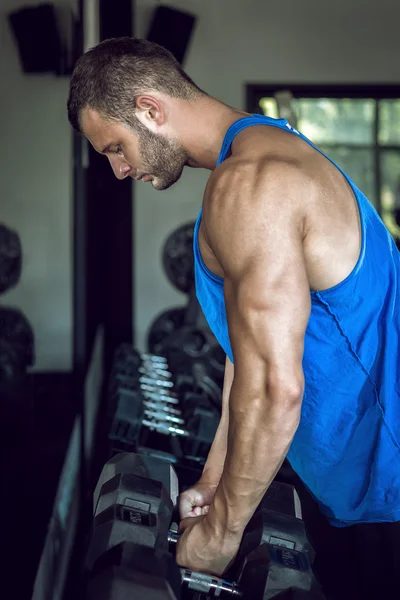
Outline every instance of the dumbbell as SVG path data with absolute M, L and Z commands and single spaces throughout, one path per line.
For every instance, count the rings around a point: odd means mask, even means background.
M 237 559 L 235 565 L 237 580 L 246 597 L 251 592 L 253 600 L 296 598 L 323 600 L 323 596 L 312 570 L 314 551 L 307 537 L 303 521 L 300 500 L 295 488 L 289 484 L 273 481 L 245 530 Z
M 118 369 L 114 370 L 113 375 L 116 381 L 133 385 L 134 383 L 138 387 L 147 386 L 153 389 L 161 392 L 168 393 L 174 386 L 173 382 L 171 381 L 172 375 L 169 370 L 160 370 L 150 369 L 145 366 L 133 369 L 128 366 L 124 368 L 120 365 Z
M 125 371 L 127 370 L 136 371 L 141 368 L 146 370 L 165 371 L 168 373 L 168 362 L 165 357 L 148 354 L 141 354 L 132 347 L 126 344 L 120 345 L 115 352 L 113 368 L 117 371 Z
M 151 400 L 174 404 L 178 404 L 177 396 L 173 389 L 173 383 L 170 379 L 172 376 L 169 371 L 158 372 L 150 371 L 143 367 L 140 372 L 136 369 L 124 368 L 120 367 L 114 370 L 111 376 L 111 381 L 110 392 L 121 387 L 128 389 L 140 389 L 144 396 Z
M 231 572 L 235 570 L 238 575 L 237 582 L 232 582 L 202 573 L 194 573 L 187 569 L 181 569 L 182 581 L 186 589 L 193 589 L 193 585 L 198 585 L 198 590 L 202 586 L 205 593 L 212 597 L 240 597 L 248 599 L 257 600 L 292 598 L 311 598 L 323 600 L 312 573 L 305 547 L 308 543 L 302 539 L 303 544 L 297 545 L 297 550 L 291 547 L 297 544 L 292 539 L 286 540 L 282 538 L 282 531 L 275 537 L 269 536 L 269 543 L 262 542 L 265 535 L 264 530 L 260 540 L 255 541 L 253 528 L 246 528 L 239 555 Z M 176 529 L 171 529 L 168 533 L 168 541 L 173 544 L 177 543 L 179 539 Z M 248 553 L 248 537 L 255 549 Z M 259 532 L 261 533 L 263 524 L 258 523 Z M 286 536 L 298 538 L 298 531 L 293 535 Z
M 124 441 L 133 443 L 137 438 L 143 426 L 151 430 L 164 435 L 175 435 L 184 438 L 197 437 L 202 440 L 199 430 L 190 430 L 184 427 L 184 421 L 180 416 L 180 410 L 172 413 L 165 410 L 158 405 L 145 401 L 139 392 L 129 391 L 122 389 L 118 391 L 117 407 L 114 415 L 113 424 L 110 436 L 118 439 L 122 431 L 126 432 Z M 218 418 L 216 418 L 214 424 L 216 430 L 218 423 Z
M 234 568 L 226 579 L 216 577 L 182 568 L 178 571 L 168 552 L 169 545 L 177 541 L 177 528 L 169 527 L 173 506 L 177 501 L 178 484 L 174 468 L 163 460 L 132 454 L 121 454 L 105 464 L 94 494 L 94 531 L 90 543 L 86 565 L 94 578 L 93 594 L 88 597 L 98 600 L 115 600 L 120 598 L 156 600 L 167 598 L 176 600 L 181 596 L 177 584 L 177 572 L 182 583 L 182 591 L 201 592 L 210 598 L 238 597 L 255 600 L 294 598 L 323 600 L 313 578 L 308 555 L 309 545 L 301 522 L 295 524 L 289 519 L 299 519 L 300 511 L 297 495 L 291 486 L 273 483 L 258 510 L 263 514 L 255 518 L 246 530 Z M 276 509 L 282 504 L 285 514 L 267 508 Z M 149 474 L 158 480 L 148 479 Z
M 177 588 L 177 572 L 183 592 L 206 592 L 208 597 L 229 598 L 241 598 L 240 591 L 236 585 L 220 578 L 178 567 L 172 562 L 168 549 L 168 544 L 177 540 L 174 531 L 168 529 L 172 514 L 172 508 L 177 499 L 177 479 L 173 467 L 164 461 L 151 457 L 125 453 L 114 457 L 104 466 L 94 493 L 94 526 L 85 563 L 86 569 L 90 574 L 89 598 L 100 600 L 120 598 L 121 589 L 125 590 L 127 598 L 180 598 L 180 592 Z M 149 474 L 163 481 L 148 478 Z M 167 488 L 172 497 L 168 497 Z
M 226 577 L 236 578 L 236 583 L 227 584 L 225 588 L 252 600 L 285 599 L 324 600 L 321 591 L 314 577 L 311 567 L 314 556 L 314 552 L 308 540 L 302 518 L 300 500 L 293 486 L 274 481 L 265 495 L 244 533 L 238 556 Z M 168 541 L 175 544 L 178 540 L 177 527 L 171 528 L 168 533 Z M 205 585 L 211 584 L 211 576 L 195 574 L 199 581 L 204 580 Z M 216 591 L 223 586 L 222 581 L 217 579 L 212 585 Z M 189 571 L 186 575 L 186 584 L 190 587 L 191 575 Z
M 136 448 L 140 441 L 141 434 L 144 429 L 162 434 L 183 437 L 189 434 L 180 424 L 168 421 L 165 417 L 182 419 L 178 416 L 170 413 L 163 413 L 160 411 L 153 411 L 145 407 L 141 393 L 132 391 L 119 390 L 109 435 L 110 439 L 121 443 L 131 448 Z M 159 418 L 165 414 L 164 419 Z
M 248 553 L 247 536 L 253 537 L 251 544 L 255 544 L 254 533 L 251 528 L 246 530 L 239 555 L 231 572 L 236 570 L 237 582 L 230 582 L 224 579 L 201 573 L 195 573 L 187 569 L 181 569 L 181 573 L 184 589 L 193 589 L 202 590 L 208 597 L 239 597 L 249 600 L 267 600 L 271 599 L 280 600 L 323 600 L 323 596 L 312 572 L 306 547 L 308 543 L 305 539 L 294 549 L 299 537 L 299 528 L 294 534 L 278 531 L 276 538 L 270 535 L 268 543 L 262 541 L 266 534 L 264 530 L 261 539 L 261 543 Z M 168 532 L 168 539 L 170 543 L 176 544 L 179 539 L 175 529 Z M 283 539 L 282 533 L 290 539 Z M 260 532 L 260 523 L 257 524 Z
M 174 450 L 189 456 L 206 456 L 214 438 L 218 425 L 219 417 L 216 413 L 204 408 L 200 405 L 196 407 L 194 402 L 190 418 L 184 421 L 179 411 L 171 413 L 155 405 L 145 401 L 138 391 L 120 389 L 117 393 L 109 436 L 110 439 L 121 444 L 120 448 L 135 449 L 140 445 L 142 436 L 146 431 L 164 436 L 171 436 L 182 441 L 182 445 Z
M 164 401 L 158 397 L 151 398 L 140 389 L 130 388 L 119 386 L 114 393 L 114 398 L 113 405 L 118 404 L 120 397 L 124 395 L 131 398 L 131 402 L 143 404 L 143 405 L 148 413 L 154 413 L 154 415 L 150 414 L 148 415 L 163 420 L 163 417 L 172 422 L 183 424 L 183 420 L 181 411 L 176 402 Z
M 112 458 L 104 465 L 93 496 L 94 517 L 93 528 L 85 561 L 88 583 L 86 598 L 92 600 L 120 600 L 124 598 L 154 600 L 179 600 L 181 587 L 181 575 L 168 550 L 168 530 L 178 495 L 178 484 L 176 474 L 172 466 L 166 462 L 153 457 L 127 453 L 122 453 Z
M 150 403 L 147 407 L 150 410 L 160 410 L 174 414 L 179 417 L 180 413 L 177 408 L 168 408 L 169 405 L 177 405 L 179 402 L 175 394 L 172 390 L 173 382 L 167 379 L 172 376 L 167 370 L 155 372 L 148 369 L 146 366 L 138 367 L 138 361 L 135 353 L 132 362 L 128 360 L 130 356 L 125 352 L 122 357 L 118 353 L 114 362 L 114 368 L 111 377 L 109 392 L 112 401 L 113 396 L 118 395 L 121 389 L 126 393 L 131 393 L 136 397 L 138 390 L 143 396 L 143 400 Z M 112 412 L 115 406 L 112 406 Z
M 112 379 L 127 381 L 137 381 L 139 386 L 142 384 L 149 385 L 157 389 L 167 390 L 173 386 L 171 381 L 172 375 L 168 368 L 168 364 L 165 358 L 147 354 L 140 354 L 128 345 L 124 344 L 117 349 L 114 359 L 112 374 Z

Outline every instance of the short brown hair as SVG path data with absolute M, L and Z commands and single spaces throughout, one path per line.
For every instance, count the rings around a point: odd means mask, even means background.
M 190 100 L 203 93 L 185 72 L 172 54 L 160 45 L 141 39 L 124 37 L 109 39 L 90 49 L 78 60 L 72 75 L 68 103 L 68 117 L 71 124 L 77 131 L 81 132 L 80 119 L 83 110 L 89 108 L 98 111 L 103 117 L 113 120 L 124 121 L 133 126 L 135 118 L 134 113 L 137 98 L 140 94 L 156 91 L 163 92 L 173 97 Z

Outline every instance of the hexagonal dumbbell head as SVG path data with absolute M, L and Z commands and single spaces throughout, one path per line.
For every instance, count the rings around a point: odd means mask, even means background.
M 163 484 L 171 499 L 174 506 L 176 506 L 179 490 L 177 475 L 172 465 L 166 461 L 155 457 L 130 453 L 121 453 L 116 455 L 106 462 L 102 470 L 93 495 L 93 509 L 95 516 L 97 513 L 97 507 L 101 488 L 103 484 L 111 479 L 117 474 L 124 473 L 140 476 L 159 481 Z

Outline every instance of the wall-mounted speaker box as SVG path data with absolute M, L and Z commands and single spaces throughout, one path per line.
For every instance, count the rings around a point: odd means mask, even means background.
M 196 22 L 196 18 L 194 15 L 162 5 L 155 9 L 148 33 L 147 38 L 149 40 L 163 46 L 170 51 L 181 64 L 183 63 Z
M 56 11 L 52 4 L 41 4 L 36 6 L 27 6 L 13 12 L 8 15 L 10 26 L 18 49 L 21 66 L 25 73 L 53 73 L 59 75 L 68 73 L 70 69 L 68 52 L 71 40 L 64 40 L 66 31 L 69 39 L 74 26 L 72 12 L 65 13 L 62 22 L 60 18 L 60 12 Z

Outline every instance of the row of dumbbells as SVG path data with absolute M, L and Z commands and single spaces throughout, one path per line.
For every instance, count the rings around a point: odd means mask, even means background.
M 323 600 L 311 570 L 312 551 L 303 526 L 298 498 L 292 486 L 274 483 L 246 529 L 237 560 L 227 579 L 190 571 L 176 566 L 172 547 L 178 538 L 174 524 L 179 489 L 176 473 L 168 462 L 151 457 L 130 453 L 115 455 L 104 467 L 94 494 L 94 524 L 85 563 L 88 576 L 87 600 L 137 600 L 186 600 L 198 597 L 205 598 L 239 598 L 255 600 L 280 599 Z
M 174 385 L 171 373 L 168 369 L 167 360 L 163 357 L 147 354 L 138 355 L 136 351 L 128 347 L 120 349 L 114 367 L 112 378 L 113 393 L 123 393 L 134 398 L 140 397 L 144 409 L 142 425 L 169 435 L 189 435 L 181 427 L 184 423 L 177 396 L 173 389 Z
M 115 358 L 110 387 L 112 420 L 110 439 L 122 441 L 133 449 L 137 447 L 142 428 L 158 434 L 198 440 L 204 442 L 207 450 L 212 442 L 219 420 L 218 413 L 210 407 L 206 396 L 187 392 L 190 387 L 187 381 L 185 393 L 179 394 L 174 387 L 174 381 L 165 358 L 147 354 L 140 354 L 130 347 L 125 345 L 120 347 Z

